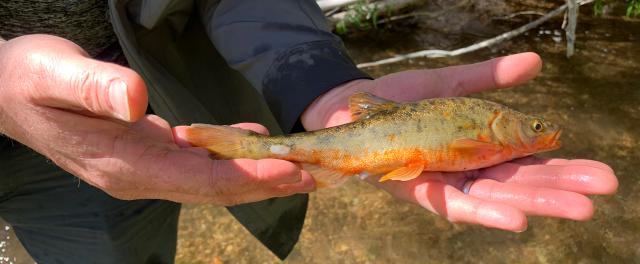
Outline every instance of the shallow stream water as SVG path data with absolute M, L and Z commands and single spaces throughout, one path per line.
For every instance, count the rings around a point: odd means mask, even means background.
M 454 58 L 418 59 L 366 69 L 373 77 L 408 69 L 433 68 L 472 63 L 512 53 L 531 51 L 539 53 L 544 61 L 542 72 L 535 80 L 514 89 L 489 92 L 473 95 L 508 105 L 523 112 L 540 114 L 561 124 L 564 128 L 562 149 L 543 155 L 551 157 L 596 159 L 609 164 L 615 171 L 620 183 L 618 194 L 593 198 L 597 210 L 592 220 L 582 222 L 536 217 L 529 217 L 529 230 L 519 234 L 462 224 L 453 224 L 417 206 L 402 202 L 385 193 L 355 179 L 336 189 L 320 191 L 311 195 L 309 209 L 300 242 L 285 263 L 634 263 L 640 262 L 640 154 L 640 20 L 624 19 L 615 11 L 621 8 L 613 5 L 610 16 L 593 18 L 590 5 L 582 8 L 577 31 L 576 54 L 570 59 L 565 58 L 565 45 L 561 18 L 556 18 L 525 34 L 493 47 Z M 473 1 L 471 6 L 449 11 L 436 18 L 407 20 L 375 33 L 359 34 L 345 38 L 346 44 L 355 60 L 360 63 L 423 49 L 453 49 L 465 46 L 510 30 L 538 16 L 521 16 L 508 20 L 499 20 L 494 18 L 524 10 L 548 11 L 563 1 L 526 1 L 522 4 L 494 1 Z M 251 237 L 223 208 L 211 206 L 185 206 L 181 215 L 177 263 L 279 263 L 278 259 Z M 0 264 L 7 258 L 15 263 L 30 263 L 9 230 L 0 229 Z M 451 5 L 452 1 L 431 1 L 421 9 L 436 11 Z

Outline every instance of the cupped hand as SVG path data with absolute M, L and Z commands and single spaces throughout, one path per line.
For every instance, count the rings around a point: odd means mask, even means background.
M 594 206 L 586 195 L 593 194 L 612 194 L 617 190 L 618 182 L 613 171 L 608 165 L 597 161 L 587 160 L 541 159 L 534 157 L 527 157 L 483 169 L 471 171 L 450 173 L 428 172 L 411 181 L 387 181 L 379 184 L 378 177 L 368 177 L 367 181 L 401 199 L 415 203 L 454 222 L 463 222 L 518 232 L 527 229 L 527 215 L 547 216 L 577 220 L 587 220 L 594 214 Z M 538 55 L 533 53 L 523 53 L 474 64 L 430 70 L 412 70 L 387 75 L 375 80 L 355 80 L 333 89 L 314 101 L 303 114 L 302 123 L 309 131 L 351 122 L 347 99 L 353 93 L 363 91 L 396 101 L 412 101 L 436 97 L 463 96 L 474 92 L 511 87 L 525 82 L 535 77 L 541 69 L 541 61 Z M 467 194 L 463 193 L 464 186 L 468 181 L 467 190 Z
M 44 35 L 31 35 L 14 39 L 0 44 L 0 132 L 28 146 L 47 157 L 68 172 L 120 199 L 165 199 L 180 202 L 210 203 L 228 205 L 262 200 L 273 197 L 312 191 L 315 187 L 313 179 L 294 164 L 286 161 L 269 159 L 261 160 L 244 159 L 220 161 L 209 159 L 207 150 L 191 147 L 179 140 L 181 131 L 179 127 L 173 131 L 166 121 L 157 116 L 145 114 L 147 103 L 147 92 L 143 81 L 133 70 L 117 65 L 93 60 L 79 47 L 69 41 L 56 37 Z M 267 133 L 265 128 L 256 124 L 238 124 L 239 127 L 262 133 Z

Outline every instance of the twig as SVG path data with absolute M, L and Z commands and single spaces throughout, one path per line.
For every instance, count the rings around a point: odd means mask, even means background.
M 406 14 L 394 16 L 387 18 L 378 21 L 378 24 L 381 24 L 407 18 L 421 17 L 425 17 L 432 18 L 438 17 L 452 10 L 468 5 L 470 2 L 470 0 L 465 0 L 453 6 L 434 12 L 417 12 Z
M 325 11 L 324 15 L 327 17 L 328 17 L 339 12 L 341 9 L 339 6 L 338 8 L 330 9 L 332 10 Z
M 378 14 L 384 13 L 385 11 L 392 10 L 397 10 L 402 9 L 414 3 L 418 2 L 418 0 L 383 0 L 366 5 L 366 8 L 370 10 L 378 10 Z M 329 22 L 331 27 L 334 27 L 338 22 L 343 20 L 349 16 L 349 14 L 353 16 L 355 12 L 353 10 L 347 11 L 339 12 L 328 17 L 327 18 Z
M 567 6 L 568 22 L 566 30 L 567 46 L 566 55 L 568 59 L 574 54 L 575 32 L 577 23 L 578 9 L 578 5 L 575 0 L 567 0 Z
M 511 31 L 502 34 L 490 39 L 479 42 L 470 46 L 451 51 L 445 50 L 424 50 L 402 55 L 398 55 L 391 58 L 371 62 L 363 63 L 356 65 L 360 68 L 363 68 L 398 62 L 409 59 L 424 57 L 431 58 L 455 56 L 467 53 L 491 46 L 519 35 L 531 29 L 536 27 L 555 16 L 559 15 L 567 8 L 567 4 L 564 4 L 534 21 L 517 28 Z M 593 2 L 593 0 L 583 0 L 578 2 L 579 6 Z
M 494 20 L 507 20 L 517 16 L 524 15 L 535 15 L 544 16 L 545 14 L 545 13 L 537 11 L 520 11 L 522 12 L 518 12 L 504 16 L 496 17 L 491 18 Z
M 360 0 L 316 0 L 317 3 L 324 12 L 337 8 L 340 8 L 357 2 Z

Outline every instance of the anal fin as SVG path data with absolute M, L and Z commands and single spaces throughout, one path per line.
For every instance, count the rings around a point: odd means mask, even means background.
M 302 163 L 302 169 L 310 173 L 316 182 L 316 187 L 319 188 L 336 187 L 340 185 L 346 181 L 353 174 L 346 174 L 342 172 L 330 169 L 324 168 L 320 166 L 313 164 L 306 163 Z
M 423 171 L 425 167 L 424 163 L 414 163 L 408 165 L 404 167 L 399 168 L 392 171 L 380 178 L 379 182 L 383 182 L 388 180 L 392 180 L 407 181 L 417 178 Z

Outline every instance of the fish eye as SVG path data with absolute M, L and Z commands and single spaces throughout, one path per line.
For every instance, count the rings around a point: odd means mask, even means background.
M 532 129 L 536 132 L 542 132 L 544 128 L 542 122 L 539 120 L 534 120 L 532 124 Z

